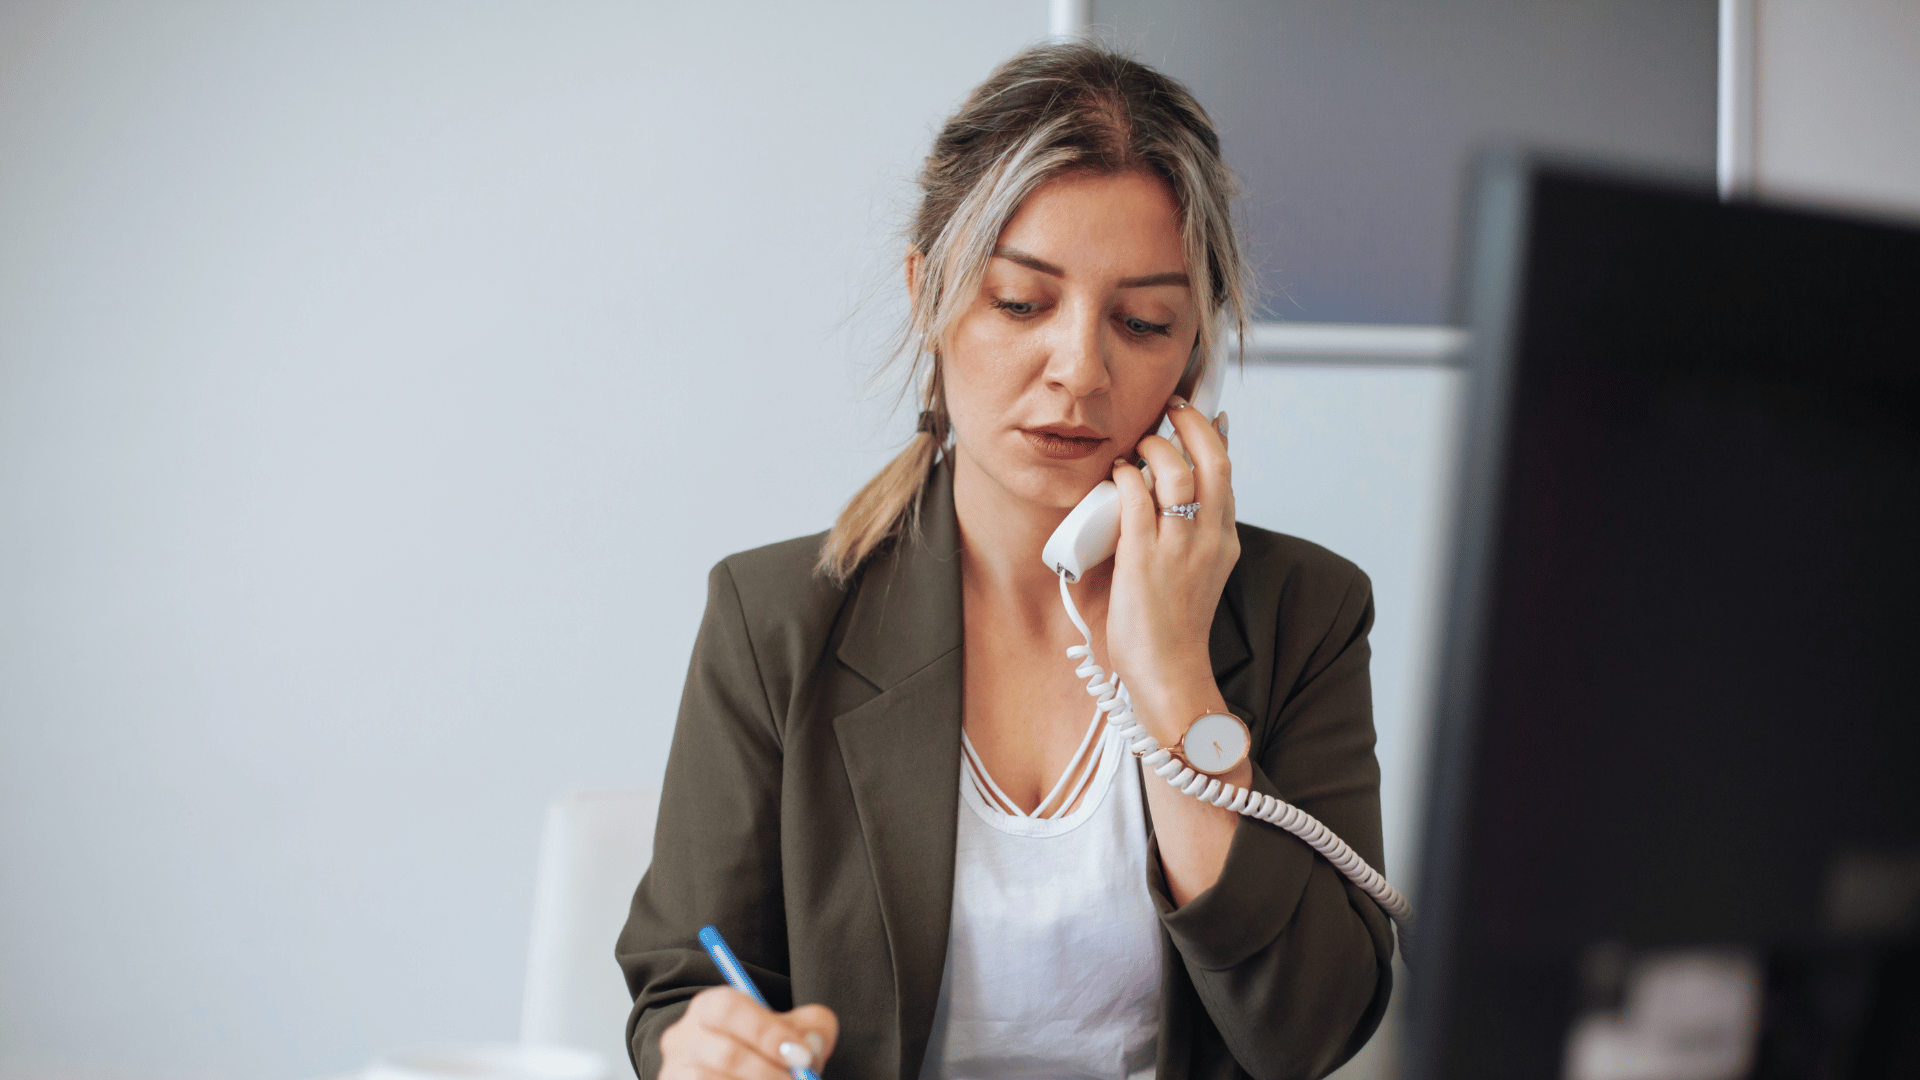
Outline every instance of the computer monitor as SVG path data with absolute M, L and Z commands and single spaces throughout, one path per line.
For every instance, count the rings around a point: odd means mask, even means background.
M 1710 188 L 1505 153 L 1478 165 L 1462 261 L 1459 315 L 1473 332 L 1425 826 L 1416 886 L 1404 1072 L 1417 1080 L 1567 1077 L 1573 1080 L 1802 1076 L 1920 1076 L 1920 988 L 1913 949 L 1920 926 L 1920 326 L 1920 231 L 1897 224 L 1717 200 Z

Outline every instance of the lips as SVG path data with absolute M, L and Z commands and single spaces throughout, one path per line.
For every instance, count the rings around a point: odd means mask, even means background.
M 1092 429 L 1084 427 L 1050 426 L 1041 428 L 1019 429 L 1023 437 L 1035 451 L 1046 457 L 1059 460 L 1070 460 L 1084 458 L 1099 452 L 1110 440 Z

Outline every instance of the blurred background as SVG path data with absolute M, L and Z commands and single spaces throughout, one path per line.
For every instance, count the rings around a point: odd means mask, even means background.
M 820 529 L 912 430 L 875 368 L 905 308 L 898 273 L 913 173 L 939 121 L 999 60 L 1054 31 L 1093 31 L 1190 83 L 1217 120 L 1242 183 L 1265 309 L 1245 371 L 1228 379 L 1241 517 L 1317 541 L 1359 562 L 1376 583 L 1375 681 L 1390 878 L 1407 880 L 1455 401 L 1448 291 L 1463 167 L 1473 145 L 1515 138 L 1713 177 L 1727 91 L 1715 0 L 1315 0 L 745 4 L 404 0 L 316 3 L 0 0 L 0 1076 L 15 1080 L 307 1077 L 345 1073 L 398 1046 L 516 1039 L 542 810 L 561 790 L 657 783 L 711 563 L 730 552 Z M 1881 207 L 1920 207 L 1920 138 L 1857 137 L 1847 123 L 1914 124 L 1920 5 L 1741 3 L 1739 142 L 1718 159 L 1737 185 Z M 1375 1051 L 1347 1072 L 1374 1076 L 1390 1062 Z

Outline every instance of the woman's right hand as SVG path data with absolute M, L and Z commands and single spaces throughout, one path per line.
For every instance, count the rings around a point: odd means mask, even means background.
M 685 1013 L 661 1035 L 660 1048 L 662 1057 L 661 1080 L 789 1080 L 788 1061 L 819 1071 L 835 1047 L 838 1031 L 837 1016 L 824 1005 L 804 1005 L 784 1014 L 773 1012 L 731 987 L 712 987 L 693 996 Z

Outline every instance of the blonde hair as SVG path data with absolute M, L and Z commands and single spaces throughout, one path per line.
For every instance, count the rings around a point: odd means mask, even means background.
M 910 384 L 917 376 L 922 422 L 908 446 L 857 493 L 839 515 L 823 546 L 816 570 L 842 584 L 886 541 L 917 528 L 921 493 L 950 436 L 939 342 L 973 302 L 998 236 L 1026 197 L 1049 180 L 1071 173 L 1106 175 L 1143 171 L 1163 179 L 1176 198 L 1187 267 L 1205 267 L 1199 335 L 1179 386 L 1190 394 L 1205 364 L 1218 363 L 1222 332 L 1228 323 L 1244 337 L 1251 296 L 1251 275 L 1231 212 L 1238 186 L 1222 158 L 1217 133 L 1204 110 L 1184 86 L 1137 61 L 1096 44 L 1080 41 L 1033 46 L 1008 60 L 975 89 L 941 129 L 917 179 L 923 196 L 907 237 L 919 264 L 908 325 L 896 358 L 906 357 Z

